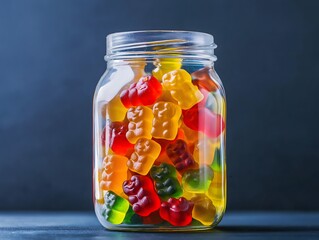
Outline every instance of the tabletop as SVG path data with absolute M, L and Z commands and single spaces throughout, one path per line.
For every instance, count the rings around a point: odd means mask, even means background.
M 151 238 L 153 240 L 166 240 L 183 238 L 183 240 L 196 239 L 214 239 L 219 240 L 238 239 L 252 239 L 256 240 L 265 239 L 269 240 L 276 239 L 319 239 L 319 213 L 291 212 L 227 212 L 224 218 L 220 224 L 216 229 L 209 231 L 190 233 L 144 233 L 124 232 L 106 231 L 99 223 L 93 212 L 2 212 L 0 215 L 0 239 L 93 239 L 97 240 L 101 239 L 128 240 Z

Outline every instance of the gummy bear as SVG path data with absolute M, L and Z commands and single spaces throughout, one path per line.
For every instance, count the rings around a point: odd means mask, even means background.
M 203 140 L 199 140 L 194 149 L 193 156 L 196 162 L 200 165 L 211 165 L 213 162 L 215 154 L 216 149 L 219 147 L 220 143 L 219 141 L 211 141 L 208 139 L 201 139 Z
M 160 209 L 160 216 L 171 224 L 175 226 L 186 226 L 190 224 L 192 220 L 192 216 L 193 204 L 192 202 L 186 200 L 186 199 L 182 197 L 178 199 L 174 198 L 170 198 L 167 202 L 162 202 Z
M 202 194 L 201 195 L 197 195 L 197 196 L 191 199 L 191 200 L 194 204 L 194 207 L 192 213 L 193 218 L 199 221 L 204 225 L 211 225 L 214 221 L 216 213 L 216 209 L 211 200 L 206 195 Z
M 204 88 L 210 92 L 216 91 L 218 89 L 218 85 L 217 84 L 213 79 L 210 73 L 211 70 L 212 72 L 212 69 L 208 67 L 204 67 L 206 68 L 199 69 L 198 71 L 192 73 L 191 75 L 193 79 L 193 83 Z
M 223 172 L 216 172 L 215 170 L 213 180 L 210 185 L 206 193 L 207 196 L 212 200 L 214 205 L 216 208 L 217 212 L 221 212 L 225 209 L 226 203 L 225 193 L 226 194 L 224 187 L 222 187 L 226 185 L 226 179 L 224 176 Z
M 117 154 L 124 155 L 130 150 L 133 148 L 133 144 L 132 144 L 128 141 L 126 137 L 126 133 L 128 129 L 127 123 L 123 122 L 111 122 L 109 125 L 109 145 L 113 152 Z
M 154 64 L 156 67 L 152 72 L 153 76 L 159 80 L 161 81 L 164 74 L 174 70 L 180 69 L 182 65 L 182 59 L 178 58 L 160 58 L 162 59 L 157 59 Z
M 176 177 L 176 172 L 175 167 L 171 165 L 166 163 L 161 163 L 161 165 L 152 167 L 150 172 L 150 176 L 151 176 L 155 183 L 155 188 L 157 193 L 162 199 L 166 199 L 170 197 L 179 197 L 181 196 L 183 192 L 178 181 Z
M 184 190 L 188 192 L 199 193 L 205 193 L 210 185 L 212 181 L 214 175 L 213 171 L 210 167 L 206 165 L 198 169 L 191 169 L 186 171 L 183 175 L 182 182 L 182 186 Z
M 215 150 L 213 163 L 211 164 L 211 168 L 212 168 L 214 172 L 221 172 L 222 170 L 221 154 L 221 150 L 220 148 L 216 148 Z
M 125 218 L 127 212 L 129 208 L 129 202 L 125 199 L 115 194 L 114 192 L 110 191 L 106 191 L 104 198 L 104 202 L 105 202 L 104 206 L 104 210 L 102 214 L 107 221 L 113 224 L 121 224 Z
M 181 115 L 181 108 L 177 105 L 173 103 L 167 102 L 158 102 L 154 104 L 153 109 L 154 118 L 153 121 L 153 127 L 151 132 L 153 137 L 155 138 L 171 140 L 175 139 L 176 136 L 178 131 L 179 120 Z
M 103 161 L 103 170 L 100 185 L 103 190 L 110 190 L 120 195 L 122 192 L 122 184 L 127 178 L 127 168 L 126 164 L 128 159 L 126 157 L 118 155 L 107 155 Z
M 140 138 L 136 143 L 134 147 L 134 151 L 127 163 L 128 168 L 132 171 L 138 173 L 142 175 L 146 175 L 148 173 L 157 157 L 158 157 L 161 151 L 161 145 L 156 142 L 150 139 L 142 138 Z
M 170 91 L 173 98 L 178 101 L 178 103 L 182 109 L 189 109 L 197 103 L 201 101 L 204 97 L 202 93 L 198 90 L 198 87 L 192 84 L 192 80 L 190 75 L 185 70 L 181 69 L 177 70 L 175 70 L 168 73 L 164 75 L 162 79 L 163 83 L 162 82 L 164 90 L 168 90 Z
M 108 104 L 107 106 L 109 119 L 113 122 L 120 122 L 124 120 L 126 115 L 127 109 L 122 103 L 120 98 L 121 97 L 117 96 L 111 100 Z
M 138 82 L 134 83 L 132 83 L 128 89 L 123 91 L 120 95 L 121 100 L 124 106 L 127 108 L 134 106 L 145 105 L 143 106 L 151 105 L 155 102 L 157 98 L 161 95 L 162 91 L 162 87 L 160 83 L 155 77 L 151 76 L 143 76 Z
M 167 156 L 171 159 L 174 164 L 176 168 L 179 172 L 183 172 L 188 169 L 191 168 L 195 168 L 197 167 L 197 163 L 195 162 L 193 157 L 189 151 L 186 143 L 184 140 L 178 139 L 177 141 L 168 145 L 166 149 Z
M 131 143 L 136 143 L 137 140 L 142 137 L 150 139 L 152 138 L 151 132 L 152 126 L 153 114 L 151 109 L 147 107 L 143 106 L 139 106 L 137 107 L 133 107 L 128 110 L 127 115 L 127 119 L 129 120 L 128 131 L 127 130 L 126 136 L 127 140 Z
M 134 212 L 141 216 L 147 216 L 151 213 L 159 209 L 160 205 L 160 200 L 158 196 L 155 191 L 152 180 L 147 176 L 137 175 L 133 175 L 130 180 L 124 181 L 123 186 L 123 190 L 125 194 L 126 194 Z
M 221 115 L 211 112 L 209 109 L 196 105 L 190 109 L 186 110 L 183 110 L 183 120 L 186 126 L 192 129 L 193 130 L 202 132 L 208 136 L 208 137 L 215 138 L 219 136 L 223 131 L 225 128 L 225 123 Z

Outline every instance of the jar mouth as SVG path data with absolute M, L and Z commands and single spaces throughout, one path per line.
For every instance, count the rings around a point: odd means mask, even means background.
M 187 58 L 200 59 L 214 61 L 218 58 L 214 55 L 214 50 L 217 46 L 214 42 L 214 37 L 208 33 L 189 31 L 165 30 L 147 30 L 143 31 L 134 31 L 113 33 L 107 36 L 106 40 L 107 46 L 107 50 L 105 60 L 120 59 L 147 58 Z

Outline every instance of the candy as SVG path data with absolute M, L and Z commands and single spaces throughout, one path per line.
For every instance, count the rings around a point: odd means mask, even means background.
M 196 162 L 195 162 L 193 157 L 189 151 L 189 150 L 185 141 L 180 139 L 177 140 L 177 141 L 168 145 L 166 149 L 167 156 L 171 159 L 174 164 L 176 168 L 179 172 L 183 172 L 188 169 L 191 168 L 196 168 L 197 166 Z
M 170 198 L 167 202 L 162 202 L 160 209 L 160 216 L 171 224 L 175 226 L 186 226 L 190 224 L 192 220 L 192 217 L 193 203 L 186 200 L 186 199 L 182 197 L 178 199 L 174 198 Z
M 219 136 L 223 131 L 225 128 L 225 123 L 221 115 L 213 113 L 208 109 L 204 107 L 200 107 L 196 105 L 190 109 L 186 110 L 183 110 L 183 120 L 186 126 L 192 129 L 193 130 L 202 132 L 208 136 L 208 137 L 215 138 Z
M 115 194 L 114 192 L 110 191 L 106 191 L 104 198 L 104 202 L 105 202 L 104 206 L 104 210 L 102 214 L 107 221 L 114 224 L 121 224 L 125 218 L 127 212 L 129 208 L 129 202 L 125 199 Z
M 211 165 L 213 162 L 215 154 L 217 147 L 219 147 L 220 143 L 219 141 L 211 141 L 208 139 L 201 139 L 203 140 L 199 140 L 194 149 L 193 156 L 196 162 L 200 165 Z
M 167 102 L 157 102 L 153 107 L 153 113 L 154 115 L 152 131 L 151 132 L 153 137 L 156 138 L 162 139 L 171 140 L 175 139 L 176 136 L 178 131 L 179 121 L 181 114 L 181 108 L 177 105 L 173 103 Z
M 226 203 L 226 194 L 224 186 L 226 186 L 226 178 L 224 178 L 224 176 L 223 172 L 216 172 L 215 170 L 214 174 L 214 178 L 209 187 L 206 193 L 207 196 L 212 200 L 214 205 L 216 208 L 217 212 L 221 212 L 225 209 Z
M 182 65 L 182 59 L 178 58 L 160 58 L 162 59 L 157 59 L 154 64 L 157 67 L 152 71 L 152 75 L 159 80 L 162 80 L 163 75 L 171 71 L 178 69 L 180 69 Z
M 206 195 L 202 194 L 191 199 L 191 200 L 194 204 L 194 207 L 192 213 L 193 218 L 199 221 L 204 225 L 211 225 L 214 221 L 214 220 L 216 213 L 216 209 L 213 204 L 212 202 Z
M 168 73 L 163 76 L 162 81 L 163 86 L 164 90 L 169 90 L 173 98 L 178 101 L 178 103 L 182 109 L 188 109 L 190 108 L 203 99 L 203 94 L 199 91 L 197 87 L 192 84 L 192 80 L 190 75 L 184 70 L 182 69 L 178 69 L 180 70 L 175 70 Z
M 212 168 L 214 172 L 221 172 L 222 170 L 221 154 L 221 150 L 220 148 L 216 148 L 214 155 L 214 159 L 212 165 L 211 163 L 211 168 Z
M 108 104 L 108 107 L 107 105 L 109 119 L 113 122 L 120 122 L 124 120 L 126 115 L 127 109 L 122 103 L 120 98 L 121 97 L 117 96 L 111 100 Z
M 127 108 L 134 106 L 144 105 L 144 106 L 153 104 L 160 95 L 161 95 L 162 91 L 162 87 L 159 81 L 155 78 L 151 76 L 144 76 L 136 83 L 132 83 L 128 89 L 121 92 L 120 98 L 124 106 Z
M 142 175 L 146 175 L 148 173 L 157 157 L 158 157 L 161 151 L 161 145 L 156 142 L 152 140 L 144 138 L 140 138 L 136 143 L 134 147 L 134 151 L 127 163 L 128 168 L 132 171 L 138 173 Z
M 126 136 L 127 140 L 131 143 L 136 143 L 136 141 L 140 138 L 146 138 L 151 139 L 152 137 L 151 133 L 153 116 L 152 110 L 150 108 L 143 106 L 139 106 L 137 107 L 133 107 L 128 110 L 127 115 L 127 119 L 129 120 L 128 129 Z
M 132 144 L 128 141 L 126 137 L 126 133 L 128 129 L 127 123 L 123 122 L 111 122 L 109 125 L 109 145 L 113 152 L 117 154 L 124 155 L 133 148 L 133 144 Z
M 122 184 L 127 178 L 127 168 L 126 164 L 128 159 L 126 157 L 118 155 L 107 155 L 103 161 L 103 170 L 101 179 L 100 186 L 103 190 L 110 190 L 120 195 L 122 192 Z
M 123 190 L 125 194 L 126 194 L 134 212 L 141 216 L 147 216 L 151 213 L 159 209 L 160 205 L 160 200 L 158 196 L 155 191 L 152 180 L 147 176 L 133 175 L 130 180 L 124 181 L 123 186 Z
M 213 176 L 214 176 L 213 171 L 209 166 L 204 166 L 199 169 L 192 169 L 188 170 L 183 174 L 182 181 L 182 186 L 184 191 L 196 193 L 205 193 L 211 183 Z
M 166 163 L 162 163 L 162 164 L 158 166 L 154 166 L 151 168 L 150 175 L 154 181 L 155 183 L 155 188 L 157 193 L 162 199 L 166 199 L 170 197 L 179 197 L 181 196 L 183 192 L 178 181 L 176 177 L 176 172 L 175 167 L 171 165 Z
M 218 89 L 218 85 L 217 84 L 213 79 L 210 73 L 212 71 L 214 71 L 211 68 L 207 67 L 200 69 L 195 72 L 194 71 L 191 75 L 193 79 L 193 83 L 204 88 L 210 92 L 215 91 Z

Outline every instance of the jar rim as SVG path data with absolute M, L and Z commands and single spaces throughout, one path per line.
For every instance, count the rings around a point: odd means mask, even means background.
M 151 55 L 156 55 L 156 57 L 167 58 L 173 58 L 179 56 L 182 58 L 201 58 L 215 61 L 216 57 L 214 54 L 214 50 L 217 46 L 214 42 L 214 37 L 210 34 L 202 32 L 178 30 L 143 30 L 137 31 L 118 32 L 110 34 L 106 37 L 107 50 L 105 60 L 116 59 L 151 57 Z

